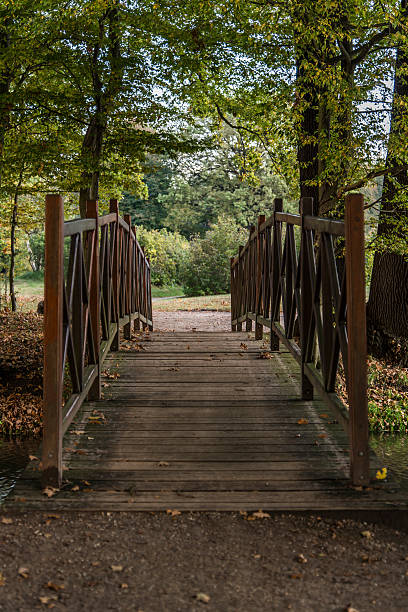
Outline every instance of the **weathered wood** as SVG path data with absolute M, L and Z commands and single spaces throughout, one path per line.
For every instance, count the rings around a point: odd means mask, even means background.
M 97 372 L 93 383 L 89 391 L 88 400 L 99 400 L 101 395 L 100 349 L 101 338 L 100 337 L 100 276 L 99 253 L 99 233 L 98 210 L 98 202 L 94 200 L 86 202 L 86 211 L 87 217 L 95 219 L 95 230 L 88 235 L 88 248 L 90 252 L 89 256 L 91 260 L 89 266 L 90 270 L 89 281 L 89 313 L 95 350 Z
M 43 480 L 55 487 L 60 487 L 62 476 L 62 380 L 63 344 L 62 316 L 63 308 L 64 211 L 62 198 L 57 195 L 48 195 L 46 199 L 45 248 L 45 267 L 44 290 L 45 307 L 44 318 L 44 399 L 43 418 L 44 438 L 42 452 Z
M 347 289 L 347 319 L 348 341 L 348 388 L 350 415 L 351 456 L 351 476 L 354 484 L 365 484 L 369 483 L 368 424 L 367 391 L 367 359 L 366 326 L 365 281 L 364 228 L 364 199 L 362 195 L 356 194 L 349 194 L 346 199 L 346 267 Z

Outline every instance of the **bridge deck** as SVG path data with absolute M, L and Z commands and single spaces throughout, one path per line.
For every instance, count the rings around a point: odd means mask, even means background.
M 49 498 L 41 493 L 38 468 L 34 460 L 21 478 L 7 504 L 7 508 L 54 510 L 258 510 L 318 510 L 383 509 L 407 507 L 408 495 L 394 487 L 375 481 L 370 491 L 357 491 L 348 482 L 348 445 L 346 435 L 321 401 L 306 402 L 299 399 L 299 367 L 286 351 L 261 359 L 262 343 L 254 341 L 247 333 L 205 332 L 155 332 L 123 343 L 121 352 L 111 354 L 105 363 L 104 396 L 101 402 L 86 403 L 64 439 L 64 461 L 67 481 L 62 490 Z M 373 461 L 372 470 L 379 468 Z

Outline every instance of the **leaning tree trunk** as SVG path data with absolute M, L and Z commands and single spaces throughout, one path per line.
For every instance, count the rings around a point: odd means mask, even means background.
M 15 272 L 15 261 L 16 251 L 15 247 L 16 237 L 17 215 L 18 211 L 18 198 L 17 193 L 15 195 L 11 221 L 11 228 L 10 235 L 11 249 L 9 273 L 9 290 L 11 302 L 11 308 L 14 313 L 17 309 L 17 304 L 15 292 L 15 286 L 14 282 Z
M 393 237 L 403 238 L 408 224 L 408 209 L 406 203 L 398 201 L 399 193 L 408 187 L 408 170 L 390 170 L 400 163 L 396 156 L 393 141 L 399 137 L 402 121 L 408 119 L 404 110 L 408 96 L 408 54 L 405 48 L 398 47 L 395 70 L 394 95 L 392 110 L 388 151 L 386 166 L 389 172 L 385 174 L 377 237 L 379 245 L 375 254 L 367 310 L 369 351 L 378 357 L 395 356 L 395 341 L 402 338 L 402 352 L 398 357 L 406 366 L 408 362 L 408 255 L 392 250 Z M 407 11 L 406 0 L 401 3 L 403 12 Z M 401 105 L 401 99 L 406 100 Z

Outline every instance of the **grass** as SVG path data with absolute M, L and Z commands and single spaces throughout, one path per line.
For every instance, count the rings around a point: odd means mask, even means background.
M 153 306 L 154 310 L 171 312 L 178 311 L 217 311 L 230 312 L 230 295 L 225 294 L 223 295 L 191 297 L 185 297 L 166 301 L 164 300 L 154 303 Z
M 163 287 L 152 286 L 152 298 L 161 298 L 177 296 L 184 296 L 184 291 L 181 286 Z

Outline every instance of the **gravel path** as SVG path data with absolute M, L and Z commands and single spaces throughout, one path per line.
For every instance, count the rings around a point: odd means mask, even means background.
M 231 316 L 229 312 L 193 311 L 185 311 L 167 312 L 153 311 L 153 322 L 155 330 L 178 331 L 190 331 L 194 328 L 198 331 L 231 331 Z
M 338 612 L 353 609 L 362 612 L 408 610 L 408 558 L 407 535 L 383 526 L 374 526 L 347 520 L 331 520 L 312 517 L 280 516 L 250 520 L 243 515 L 228 513 L 188 513 L 174 516 L 163 513 L 72 514 L 63 516 L 31 514 L 12 517 L 10 525 L 0 522 L 1 549 L 0 554 L 0 610 L 14 612 L 53 607 L 57 610 L 80 611 L 186 611 L 244 612 L 293 610 L 299 612 Z

